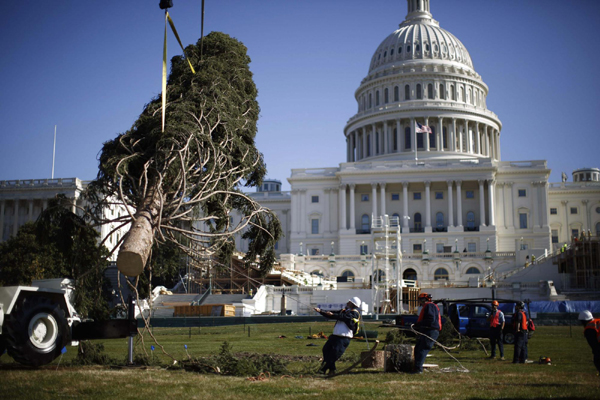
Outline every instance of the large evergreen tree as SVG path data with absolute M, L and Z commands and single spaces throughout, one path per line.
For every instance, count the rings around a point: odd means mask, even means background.
M 143 271 L 154 243 L 173 242 L 190 256 L 198 258 L 231 254 L 233 247 L 232 235 L 239 232 L 250 239 L 247 261 L 253 261 L 260 255 L 265 274 L 270 270 L 275 259 L 274 245 L 281 235 L 280 223 L 274 214 L 241 192 L 241 188 L 260 185 L 266 172 L 265 163 L 254 142 L 259 114 L 257 91 L 249 67 L 250 59 L 243 44 L 223 33 L 213 32 L 197 43 L 186 48 L 186 53 L 197 72 L 193 75 L 183 57 L 173 57 L 168 81 L 165 131 L 161 131 L 161 97 L 153 99 L 128 131 L 105 143 L 99 158 L 100 162 L 98 178 L 91 184 L 91 191 L 104 199 L 117 198 L 136 211 L 135 216 L 125 216 L 122 221 L 132 220 L 132 226 L 121 247 L 117 262 L 120 272 L 135 277 Z M 231 217 L 232 210 L 237 210 L 243 217 L 234 223 Z

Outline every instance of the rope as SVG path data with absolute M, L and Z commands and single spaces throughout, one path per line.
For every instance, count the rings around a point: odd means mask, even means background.
M 449 353 L 448 348 L 429 336 L 417 331 L 413 328 L 414 324 L 411 324 L 411 329 L 415 334 L 423 336 L 427 338 L 432 341 L 440 347 L 453 359 L 460 365 L 461 369 L 457 369 L 458 372 L 464 372 L 466 373 L 471 372 L 461 364 L 460 361 L 453 356 Z

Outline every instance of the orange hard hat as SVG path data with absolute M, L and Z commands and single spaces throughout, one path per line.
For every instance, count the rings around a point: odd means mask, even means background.
M 499 306 L 499 302 L 495 300 L 493 300 L 491 304 L 493 305 L 491 306 Z
M 433 297 L 429 294 L 424 292 L 422 293 L 420 293 L 418 297 L 419 301 L 421 299 L 423 299 L 429 300 Z

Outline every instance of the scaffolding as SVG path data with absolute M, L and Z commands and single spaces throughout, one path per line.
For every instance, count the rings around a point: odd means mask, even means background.
M 371 271 L 371 284 L 373 303 L 373 310 L 378 320 L 379 314 L 389 314 L 393 312 L 390 293 L 391 288 L 395 286 L 396 292 L 396 304 L 395 310 L 399 313 L 402 313 L 402 296 L 397 295 L 400 290 L 401 293 L 402 282 L 401 278 L 402 274 L 401 233 L 400 221 L 399 217 L 385 215 L 376 217 L 372 214 L 371 235 L 372 244 Z M 395 276 L 390 280 L 390 264 L 391 258 L 393 256 Z
M 600 289 L 600 237 L 583 236 L 580 239 L 576 239 L 562 251 L 558 255 L 555 259 L 554 263 L 558 265 L 558 269 L 560 273 L 565 274 L 568 278 L 568 282 L 565 282 L 566 289 L 572 289 L 590 291 L 596 291 Z

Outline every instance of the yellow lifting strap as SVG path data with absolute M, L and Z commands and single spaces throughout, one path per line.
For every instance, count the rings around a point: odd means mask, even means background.
M 164 132 L 165 122 L 166 98 L 167 69 L 167 22 L 171 27 L 172 31 L 174 34 L 181 48 L 186 59 L 193 74 L 195 74 L 195 71 L 189 59 L 185 54 L 185 50 L 183 46 L 173 21 L 169 14 L 167 10 L 165 14 L 164 45 L 163 46 L 163 59 L 162 82 L 162 132 Z

